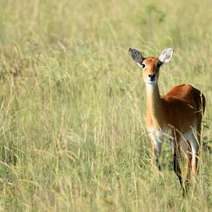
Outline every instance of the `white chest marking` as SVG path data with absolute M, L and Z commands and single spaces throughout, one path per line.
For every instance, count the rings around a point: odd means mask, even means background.
M 163 131 L 159 129 L 153 128 L 148 128 L 147 130 L 150 137 L 150 138 L 154 140 L 155 139 L 161 142 L 162 141 L 160 141 L 163 134 Z
M 148 134 L 153 144 L 158 156 L 160 155 L 161 150 L 162 142 L 164 139 L 171 140 L 172 140 L 172 138 L 170 134 L 170 130 L 166 129 L 149 128 L 147 129 L 148 133 Z

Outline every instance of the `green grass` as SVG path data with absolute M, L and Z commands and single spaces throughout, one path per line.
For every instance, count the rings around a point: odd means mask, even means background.
M 204 119 L 204 139 L 210 146 L 212 139 L 211 127 L 212 123 L 212 88 L 211 84 L 212 48 L 211 8 L 212 4 L 210 0 L 177 1 L 161 0 L 140 1 L 132 0 L 103 1 L 73 0 L 21 0 L 17 1 L 7 0 L 0 0 L 0 170 L 0 211 L 7 211 L 157 211 L 212 211 L 212 161 L 210 153 L 203 150 L 200 160 L 200 172 L 191 189 L 187 198 L 182 197 L 179 184 L 171 166 L 171 154 L 168 143 L 164 145 L 162 160 L 163 170 L 160 174 L 151 164 L 150 147 L 144 126 L 145 103 L 145 93 L 141 73 L 128 56 L 128 47 L 141 48 L 145 55 L 158 55 L 163 48 L 174 47 L 176 51 L 171 63 L 161 69 L 160 85 L 163 94 L 175 84 L 190 83 L 201 89 L 206 95 L 207 107 Z

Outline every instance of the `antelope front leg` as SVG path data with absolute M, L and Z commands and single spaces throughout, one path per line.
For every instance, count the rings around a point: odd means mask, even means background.
M 157 166 L 159 170 L 161 170 L 161 166 L 159 160 L 159 158 L 160 156 L 162 143 L 157 141 L 153 141 L 152 143 L 154 156 L 155 161 L 156 165 Z
M 160 137 L 159 135 L 158 137 L 158 132 L 152 131 L 154 130 L 149 130 L 148 133 L 149 131 L 149 136 L 151 141 L 153 152 L 153 157 L 155 161 L 155 163 L 159 170 L 161 170 L 160 161 L 159 163 L 159 158 L 161 153 L 162 143 Z

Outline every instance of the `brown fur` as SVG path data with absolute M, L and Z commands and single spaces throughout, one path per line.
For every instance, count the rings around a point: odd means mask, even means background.
M 160 97 L 158 93 L 154 95 L 158 97 L 157 104 L 157 108 L 160 112 L 158 114 L 154 114 L 151 103 L 148 106 L 147 119 L 147 123 L 148 127 L 156 127 L 164 128 L 162 127 L 172 126 L 178 130 L 183 133 L 189 130 L 195 121 L 201 121 L 203 113 L 205 109 L 205 98 L 203 94 L 197 89 L 188 84 L 184 84 L 173 87 L 165 96 Z M 157 125 L 154 124 L 154 120 L 157 120 Z
M 154 129 L 158 130 L 171 129 L 173 138 L 173 143 L 174 147 L 173 158 L 174 170 L 179 179 L 181 185 L 184 190 L 179 162 L 178 158 L 180 149 L 183 144 L 182 139 L 182 135 L 193 130 L 191 129 L 195 128 L 197 132 L 197 142 L 196 146 L 192 148 L 191 143 L 187 142 L 187 149 L 185 153 L 187 154 L 188 164 L 187 176 L 186 183 L 188 184 L 191 172 L 195 175 L 197 171 L 197 165 L 199 150 L 199 145 L 201 132 L 201 128 L 202 116 L 205 110 L 205 97 L 199 90 L 188 84 L 184 84 L 178 85 L 174 87 L 165 95 L 161 97 L 158 86 L 159 70 L 158 62 L 159 63 L 158 58 L 152 57 L 148 57 L 141 62 L 145 65 L 144 69 L 143 74 L 144 81 L 146 82 L 147 102 L 146 124 L 148 129 Z M 160 155 L 160 150 L 157 150 L 157 144 L 153 143 L 153 148 L 156 155 L 156 162 L 158 163 L 158 155 Z M 155 85 L 148 85 L 149 79 L 151 75 L 155 75 L 156 82 Z
M 168 125 L 172 126 L 178 130 L 182 133 L 188 131 L 195 121 L 201 121 L 203 113 L 205 109 L 205 98 L 203 94 L 199 90 L 188 84 L 182 84 L 174 87 L 165 95 L 162 98 L 160 95 L 158 85 L 156 85 L 154 90 L 151 94 L 147 92 L 147 127 L 161 128 L 169 126 Z M 142 62 L 146 65 L 143 73 L 143 77 L 146 78 L 150 74 L 156 74 L 157 80 L 159 76 L 159 69 L 157 68 L 158 58 L 152 57 L 148 57 Z
M 187 168 L 186 188 L 190 180 L 191 171 L 195 175 L 197 172 L 197 166 L 199 150 L 202 117 L 205 110 L 205 97 L 199 90 L 188 84 L 178 85 L 174 87 L 165 95 L 161 97 L 160 94 L 158 84 L 160 65 L 170 62 L 174 51 L 172 48 L 167 48 L 162 51 L 159 57 L 150 57 L 144 58 L 140 50 L 129 48 L 129 52 L 132 58 L 143 70 L 143 78 L 146 86 L 147 104 L 146 123 L 148 132 L 150 137 L 157 166 L 160 170 L 159 158 L 161 151 L 162 140 L 166 134 L 166 132 L 171 132 L 171 138 L 173 146 L 173 166 L 184 192 L 184 187 L 180 169 L 179 156 L 182 148 L 187 156 L 188 161 Z

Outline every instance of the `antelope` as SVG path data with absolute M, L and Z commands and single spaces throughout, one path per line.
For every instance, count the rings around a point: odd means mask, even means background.
M 174 86 L 168 93 L 161 97 L 160 93 L 158 83 L 160 69 L 162 65 L 170 62 L 174 51 L 172 48 L 167 48 L 162 51 L 159 57 L 144 57 L 139 49 L 129 48 L 129 54 L 138 66 L 143 69 L 143 79 L 145 84 L 146 96 L 146 124 L 147 130 L 153 149 L 153 153 L 155 160 L 155 162 L 159 170 L 161 169 L 159 159 L 161 152 L 162 142 L 168 134 L 171 139 L 173 160 L 173 165 L 174 171 L 178 178 L 183 192 L 187 190 L 191 175 L 194 176 L 197 174 L 197 168 L 199 152 L 201 132 L 201 127 L 202 117 L 205 110 L 205 96 L 200 91 L 189 84 L 183 84 Z M 179 160 L 181 151 L 184 151 L 187 161 L 187 173 L 185 183 L 183 180 Z

